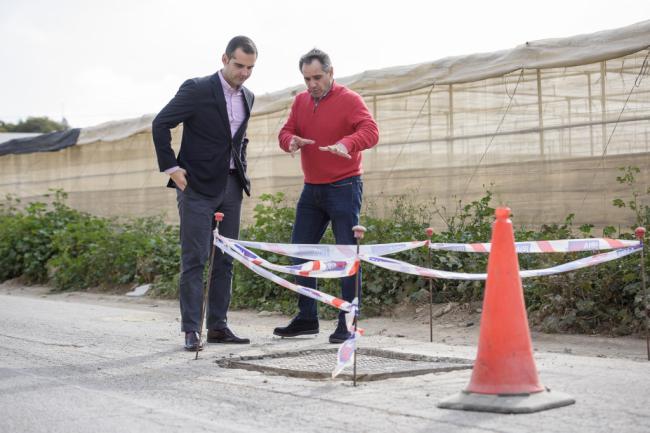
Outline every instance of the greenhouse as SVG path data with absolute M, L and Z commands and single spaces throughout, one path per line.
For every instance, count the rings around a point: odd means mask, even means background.
M 635 223 L 632 213 L 612 206 L 613 198 L 629 199 L 634 189 L 645 195 L 648 184 L 650 112 L 650 20 L 625 27 L 572 37 L 527 42 L 511 49 L 441 59 L 420 64 L 369 71 L 336 79 L 361 94 L 380 126 L 380 144 L 364 153 L 364 199 L 380 213 L 392 204 L 390 198 L 402 195 L 414 203 L 434 202 L 452 213 L 459 200 L 465 203 L 483 196 L 488 188 L 493 194 L 494 204 L 506 204 L 512 208 L 518 223 L 532 225 L 561 221 L 572 212 L 578 224 L 630 226 Z M 53 187 L 68 191 L 70 205 L 100 215 L 141 215 L 166 214 L 170 222 L 176 219 L 175 195 L 165 188 L 165 175 L 158 172 L 150 131 L 151 114 L 140 118 L 112 122 L 70 133 L 53 146 L 53 137 L 39 152 L 39 140 L 47 140 L 45 136 L 15 140 L 0 144 L 2 166 L 0 194 L 11 193 L 28 200 L 39 198 Z M 248 220 L 260 194 L 282 191 L 293 201 L 302 187 L 300 163 L 278 148 L 277 135 L 287 116 L 294 96 L 304 85 L 258 96 L 249 125 L 249 172 L 253 185 L 253 199 L 244 201 L 244 215 Z M 617 181 L 623 167 L 639 167 L 633 187 Z M 21 146 L 30 146 L 31 154 L 14 151 Z M 179 127 L 173 134 L 178 146 Z

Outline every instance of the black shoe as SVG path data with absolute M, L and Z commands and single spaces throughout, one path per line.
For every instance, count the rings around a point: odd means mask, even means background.
M 313 320 L 308 320 L 295 318 L 285 327 L 276 327 L 273 332 L 274 335 L 282 337 L 293 337 L 301 335 L 310 335 L 319 333 L 319 323 L 317 319 Z
M 199 340 L 199 336 L 198 332 L 192 331 L 194 332 L 185 332 L 185 343 L 184 348 L 188 351 L 196 351 L 198 346 L 198 350 L 203 350 L 203 344 Z
M 207 343 L 245 344 L 249 344 L 251 339 L 237 337 L 228 327 L 216 330 L 208 330 L 207 339 Z
M 336 329 L 329 337 L 329 342 L 332 344 L 339 344 L 344 342 L 351 337 L 352 334 L 347 330 L 347 326 L 345 322 L 339 322 Z

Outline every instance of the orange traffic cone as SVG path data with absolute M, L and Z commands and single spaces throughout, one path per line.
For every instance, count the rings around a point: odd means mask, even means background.
M 488 272 L 483 305 L 478 351 L 470 382 L 466 390 L 439 403 L 437 407 L 455 409 L 509 413 L 528 413 L 572 404 L 576 401 L 568 395 L 557 393 L 552 393 L 540 383 L 535 365 L 525 306 L 517 256 L 509 208 L 498 208 L 495 213 L 496 220 L 493 226 L 491 250 L 488 261 Z

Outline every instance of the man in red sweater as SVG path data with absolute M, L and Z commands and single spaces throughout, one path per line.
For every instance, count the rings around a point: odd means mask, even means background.
M 281 148 L 292 155 L 299 151 L 304 178 L 304 187 L 297 205 L 295 221 L 292 234 L 292 243 L 303 244 L 319 243 L 330 221 L 337 244 L 355 244 L 352 227 L 358 224 L 362 198 L 362 151 L 376 145 L 379 137 L 377 125 L 360 95 L 334 81 L 331 60 L 327 54 L 317 49 L 313 49 L 300 58 L 299 67 L 308 89 L 296 96 L 288 120 L 279 133 L 279 143 Z M 316 301 L 301 295 L 298 302 L 299 314 L 285 327 L 275 328 L 274 334 L 283 337 L 289 337 L 319 333 L 319 326 Z M 337 329 L 329 338 L 330 343 L 341 343 L 349 337 L 343 312 L 340 312 Z M 355 293 L 353 276 L 342 279 L 342 299 L 352 301 Z M 297 277 L 297 283 L 304 286 L 316 288 L 315 278 Z

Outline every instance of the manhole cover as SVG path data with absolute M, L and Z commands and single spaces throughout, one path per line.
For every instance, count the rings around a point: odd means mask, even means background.
M 357 350 L 357 381 L 370 381 L 450 371 L 462 369 L 471 369 L 473 361 L 467 359 L 443 357 L 433 357 L 421 355 L 401 353 L 378 349 L 362 348 Z M 249 356 L 226 358 L 216 361 L 221 367 L 243 369 L 288 376 L 312 379 L 323 379 L 331 377 L 331 373 L 336 364 L 337 349 L 333 348 L 279 353 L 256 356 Z M 352 366 L 343 371 L 338 377 L 344 379 L 352 379 Z

